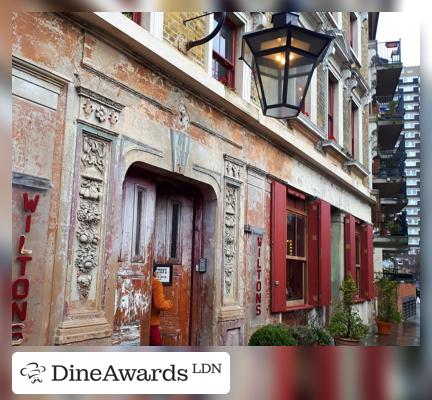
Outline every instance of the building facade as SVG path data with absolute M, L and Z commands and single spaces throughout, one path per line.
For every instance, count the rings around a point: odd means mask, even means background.
M 403 132 L 407 157 L 405 161 L 405 173 L 407 180 L 407 196 L 408 202 L 405 208 L 407 217 L 409 254 L 412 255 L 418 254 L 420 250 L 420 66 L 414 66 L 412 67 L 404 67 L 402 71 L 398 86 L 399 92 L 403 97 L 406 112 L 404 116 L 405 122 Z
M 371 193 L 371 143 L 369 139 L 368 13 L 301 13 L 300 22 L 306 28 L 335 35 L 330 51 L 312 78 L 302 113 L 289 123 L 263 116 L 250 70 L 239 58 L 242 33 L 271 26 L 270 13 L 230 12 L 221 32 L 211 41 L 186 52 L 186 42 L 208 35 L 215 23 L 213 14 L 191 20 L 200 13 L 112 13 L 16 13 L 12 15 L 13 185 L 14 254 L 12 292 L 13 344 L 42 345 L 84 344 L 119 345 L 148 344 L 152 270 L 155 263 L 166 273 L 166 296 L 174 300 L 173 310 L 162 313 L 161 326 L 164 345 L 244 345 L 255 329 L 267 323 L 300 322 L 315 318 L 326 324 L 343 278 L 351 274 L 358 286 L 357 305 L 364 321 L 372 321 L 373 265 L 371 210 L 375 200 Z

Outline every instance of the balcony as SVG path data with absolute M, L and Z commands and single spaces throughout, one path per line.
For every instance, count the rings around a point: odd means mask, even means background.
M 398 120 L 403 119 L 405 112 L 404 103 L 404 99 L 402 94 L 398 94 L 390 96 L 374 96 L 373 101 L 373 111 L 376 113 L 379 120 Z
M 376 59 L 377 75 L 377 81 L 376 92 L 377 96 L 389 96 L 394 94 L 399 80 L 402 69 L 401 54 L 401 45 L 400 41 L 389 41 L 385 42 L 377 42 L 376 47 L 377 55 Z
M 386 151 L 382 151 L 379 156 L 373 160 L 373 188 L 379 190 L 380 196 L 382 198 L 393 198 L 398 197 L 399 194 L 404 191 L 406 187 L 405 178 L 405 161 L 406 157 L 405 146 L 405 142 L 402 140 L 397 150 Z
M 404 207 L 405 208 L 408 202 L 406 194 L 406 188 L 405 183 L 401 186 L 401 190 L 396 196 L 388 197 L 380 197 L 380 201 L 381 209 L 382 213 L 388 216 L 394 215 L 401 211 Z
M 408 229 L 406 221 L 406 213 L 404 212 L 392 219 L 384 223 L 379 223 L 377 226 L 376 235 L 374 239 L 374 246 L 382 249 L 388 251 L 399 251 L 402 249 L 406 249 L 408 245 L 408 240 L 407 231 Z

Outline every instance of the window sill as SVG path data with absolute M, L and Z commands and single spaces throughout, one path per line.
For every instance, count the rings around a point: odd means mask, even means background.
M 320 148 L 325 152 L 330 151 L 334 155 L 340 159 L 340 160 L 345 162 L 350 160 L 352 158 L 347 153 L 336 141 L 332 140 L 322 140 L 320 143 Z
M 365 298 L 359 298 L 354 300 L 351 302 L 354 304 L 361 304 L 367 301 Z
M 369 175 L 369 171 L 364 168 L 362 164 L 357 160 L 350 160 L 345 163 L 345 165 L 351 173 L 351 170 L 353 170 L 359 175 L 363 178 L 367 177 Z
M 305 304 L 303 305 L 288 307 L 285 312 L 289 312 L 305 310 L 310 310 L 316 307 L 312 306 L 314 305 Z

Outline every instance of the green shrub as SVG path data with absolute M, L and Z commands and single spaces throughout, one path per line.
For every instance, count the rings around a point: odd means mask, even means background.
M 354 280 L 350 276 L 343 281 L 340 289 L 342 293 L 342 302 L 338 304 L 335 311 L 330 320 L 329 329 L 332 336 L 336 338 L 359 339 L 367 335 L 369 329 L 367 325 L 363 324 L 362 320 L 357 310 L 352 307 L 355 294 L 357 293 L 357 288 Z
M 295 338 L 291 334 L 286 325 L 279 324 L 277 325 L 267 325 L 260 328 L 253 333 L 249 341 L 249 346 L 295 346 L 298 344 Z
M 389 280 L 385 277 L 381 277 L 377 282 L 378 296 L 378 312 L 377 319 L 382 321 L 394 323 L 400 323 L 402 319 L 401 313 L 398 311 L 397 304 L 397 282 Z

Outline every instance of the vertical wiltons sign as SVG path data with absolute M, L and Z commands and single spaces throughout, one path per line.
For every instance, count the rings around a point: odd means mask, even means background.
M 28 303 L 26 299 L 28 296 L 30 287 L 30 283 L 26 275 L 27 264 L 32 260 L 32 250 L 26 248 L 26 234 L 30 233 L 32 221 L 32 215 L 36 210 L 40 197 L 38 193 L 31 200 L 28 193 L 23 193 L 23 204 L 24 212 L 27 213 L 25 217 L 25 232 L 19 236 L 18 249 L 18 255 L 16 259 L 19 263 L 19 274 L 12 284 L 12 344 L 17 345 L 21 344 L 23 340 L 23 329 L 25 326 L 24 321 L 26 320 Z
M 264 262 L 264 238 L 265 230 L 254 227 L 251 230 L 250 238 L 248 241 L 248 261 L 250 274 L 249 287 L 249 318 L 252 327 L 264 324 L 265 304 L 265 285 Z

